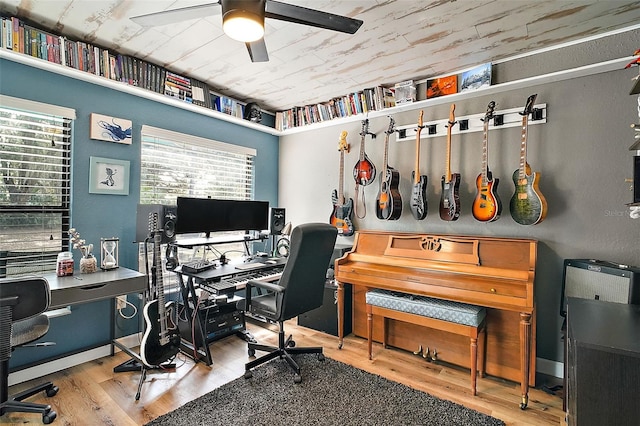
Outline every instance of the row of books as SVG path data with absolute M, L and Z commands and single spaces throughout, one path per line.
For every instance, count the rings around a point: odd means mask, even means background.
M 82 41 L 75 41 L 37 28 L 16 17 L 0 17 L 1 21 L 0 48 L 9 50 L 97 75 L 106 78 L 146 89 L 190 103 L 236 116 L 242 117 L 243 105 L 233 99 L 232 108 L 219 108 L 219 103 L 213 102 L 211 90 L 206 83 L 171 72 L 162 67 L 131 56 L 125 55 Z
M 276 112 L 276 129 L 283 130 L 334 119 L 344 117 L 360 114 L 383 109 L 395 106 L 394 89 L 381 86 L 372 87 L 354 93 L 333 99 L 327 102 L 313 105 L 308 105 L 301 107 L 294 107 L 288 110 Z

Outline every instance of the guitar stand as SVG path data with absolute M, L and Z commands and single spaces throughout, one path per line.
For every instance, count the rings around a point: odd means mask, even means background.
M 118 365 L 113 369 L 114 373 L 137 371 L 140 371 L 141 373 L 136 395 L 135 394 L 135 399 L 137 402 L 140 398 L 142 386 L 146 378 L 146 374 L 148 370 L 160 370 L 164 371 L 171 370 L 175 370 L 177 364 L 173 363 L 167 363 L 151 367 L 146 366 L 141 360 L 139 355 L 127 347 L 114 340 L 113 344 L 132 357 L 131 359 Z

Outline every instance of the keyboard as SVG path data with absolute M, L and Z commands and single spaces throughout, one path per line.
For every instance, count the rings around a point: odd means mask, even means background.
M 199 273 L 210 269 L 214 267 L 214 264 L 205 260 L 193 260 L 182 264 L 182 271 L 188 273 Z
M 285 265 L 279 265 L 271 268 L 259 270 L 236 274 L 232 277 L 223 278 L 219 281 L 205 281 L 199 283 L 199 286 L 213 294 L 229 293 L 244 288 L 249 280 L 271 281 L 278 280 L 281 276 Z

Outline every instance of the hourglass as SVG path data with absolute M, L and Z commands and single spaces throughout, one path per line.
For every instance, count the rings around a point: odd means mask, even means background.
M 119 238 L 101 238 L 101 269 L 108 270 L 118 268 L 118 252 Z

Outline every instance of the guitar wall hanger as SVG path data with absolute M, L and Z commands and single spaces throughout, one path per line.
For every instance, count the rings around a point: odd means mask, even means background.
M 517 127 L 521 126 L 522 117 L 520 114 L 522 108 L 517 107 L 515 108 L 495 111 L 494 117 L 489 124 L 490 129 Z M 484 124 L 482 120 L 486 113 L 476 114 L 456 117 L 459 125 L 452 127 L 452 134 L 461 134 L 480 132 L 484 131 Z M 424 127 L 429 131 L 421 132 L 420 137 L 422 139 L 435 137 L 446 136 L 448 120 L 446 118 L 423 123 Z M 544 103 L 535 105 L 530 115 L 529 125 L 545 124 L 547 120 L 547 105 Z M 398 134 L 396 142 L 402 141 L 415 140 L 417 132 L 415 124 L 396 127 Z M 462 124 L 465 120 L 468 128 L 464 129 Z

